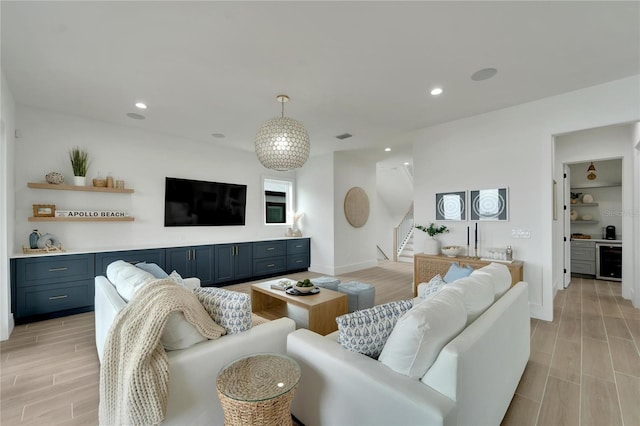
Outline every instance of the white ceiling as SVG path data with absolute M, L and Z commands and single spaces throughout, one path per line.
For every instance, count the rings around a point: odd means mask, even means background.
M 392 145 L 400 133 L 630 76 L 640 73 L 640 10 L 638 2 L 393 2 L 307 2 L 204 2 L 120 2 L 28 2 L 1 1 L 1 65 L 17 104 L 33 106 L 251 151 L 256 130 L 266 120 L 281 113 L 275 95 L 286 92 L 291 98 L 285 114 L 301 121 L 310 132 L 313 155 L 339 150 Z M 498 75 L 488 81 L 473 82 L 470 74 L 485 67 L 497 67 Z M 441 85 L 446 92 L 437 98 L 429 95 L 428 90 Z M 137 112 L 133 105 L 138 99 L 148 103 L 149 110 Z M 138 121 L 125 117 L 130 111 L 145 114 L 146 120 Z M 339 142 L 335 136 L 347 131 L 355 137 Z M 211 133 L 224 133 L 225 139 L 214 139 Z

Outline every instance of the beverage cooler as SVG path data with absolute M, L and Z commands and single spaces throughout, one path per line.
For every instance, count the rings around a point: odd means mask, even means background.
M 600 243 L 596 243 L 596 278 L 598 279 L 616 281 L 622 281 L 622 244 L 618 243 L 608 243 L 602 242 Z

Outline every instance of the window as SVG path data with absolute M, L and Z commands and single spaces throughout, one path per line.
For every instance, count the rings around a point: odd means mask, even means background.
M 291 225 L 293 222 L 293 182 L 288 180 L 282 180 L 267 178 L 263 178 L 264 219 L 266 225 Z

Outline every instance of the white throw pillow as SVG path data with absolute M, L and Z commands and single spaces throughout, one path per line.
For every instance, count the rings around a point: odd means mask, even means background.
M 413 306 L 413 300 L 406 300 L 402 301 L 392 302 L 357 311 L 340 316 L 335 319 L 338 325 L 338 342 L 346 349 L 374 358 L 378 357 L 394 327 L 399 318 Z
M 471 324 L 478 317 L 490 306 L 493 304 L 495 295 L 493 284 L 488 274 L 477 274 L 479 275 L 466 277 L 449 284 L 447 286 L 461 291 L 467 315 L 467 324 Z
M 440 291 L 447 284 L 439 273 L 427 283 L 422 283 L 418 285 L 418 297 L 422 299 L 428 299 L 432 297 Z
M 119 295 L 127 302 L 131 300 L 134 296 L 135 292 L 145 284 L 157 279 L 153 275 L 122 260 L 118 260 L 108 265 L 106 271 L 108 280 L 114 284 Z
M 194 293 L 210 316 L 215 322 L 224 328 L 228 334 L 234 334 L 244 332 L 252 327 L 251 297 L 247 294 L 213 287 L 207 288 L 195 288 Z
M 198 330 L 196 327 L 187 321 L 182 312 L 174 312 L 169 316 L 161 337 L 161 342 L 166 350 L 176 350 L 185 349 L 203 341 L 208 340 Z
M 494 262 L 490 264 L 474 271 L 471 275 L 483 274 L 488 274 L 491 278 L 494 288 L 495 300 L 501 297 L 511 286 L 512 279 L 511 274 L 507 266 L 499 263 Z
M 444 346 L 463 330 L 466 324 L 467 316 L 462 296 L 459 291 L 447 286 L 433 297 L 415 306 L 399 319 L 380 354 L 379 361 L 398 373 L 414 378 L 421 378 L 431 366 Z

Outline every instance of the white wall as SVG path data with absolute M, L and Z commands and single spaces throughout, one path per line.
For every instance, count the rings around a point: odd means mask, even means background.
M 435 193 L 440 192 L 502 187 L 509 187 L 509 222 L 483 222 L 479 224 L 480 247 L 513 245 L 514 257 L 524 261 L 524 278 L 529 284 L 530 311 L 533 317 L 549 320 L 553 318 L 554 265 L 562 261 L 562 252 L 553 246 L 554 232 L 552 214 L 552 181 L 555 177 L 553 159 L 553 135 L 612 124 L 639 120 L 640 102 L 637 89 L 640 84 L 640 76 L 636 76 L 593 87 L 424 129 L 413 134 L 415 214 L 417 223 L 433 221 L 435 214 Z M 453 231 L 441 237 L 444 244 L 466 244 L 466 222 L 445 222 Z M 515 239 L 510 236 L 513 229 L 524 229 L 530 231 L 531 239 Z
M 309 270 L 323 274 L 334 275 L 334 235 L 333 231 L 334 223 L 333 213 L 334 207 L 333 188 L 334 182 L 333 167 L 333 157 L 331 153 L 321 156 L 311 157 L 304 166 L 296 171 L 297 193 L 296 199 L 298 211 L 304 212 L 304 216 L 301 221 L 300 227 L 304 236 L 311 236 L 311 262 Z
M 8 339 L 14 325 L 13 316 L 11 312 L 10 291 L 9 257 L 14 245 L 14 237 L 13 230 L 15 225 L 14 202 L 14 163 L 13 159 L 15 146 L 14 134 L 15 126 L 15 104 L 14 99 L 5 79 L 4 73 L 0 72 L 1 83 L 0 88 L 1 97 L 0 116 L 0 170 L 0 301 L 0 341 Z
M 556 178 L 562 181 L 562 164 L 581 162 L 588 160 L 622 158 L 621 166 L 622 188 L 617 189 L 617 195 L 622 199 L 620 211 L 624 212 L 633 208 L 633 167 L 633 147 L 632 143 L 634 126 L 629 124 L 602 127 L 573 132 L 557 136 L 555 140 L 555 162 Z M 622 294 L 624 298 L 631 299 L 636 285 L 634 278 L 634 252 L 633 223 L 632 216 L 627 214 L 617 217 L 600 217 L 600 224 L 594 228 L 590 228 L 596 235 L 601 233 L 600 227 L 611 224 L 615 225 L 617 234 L 621 235 L 623 247 Z M 614 191 L 614 189 L 588 189 L 596 201 L 602 200 L 603 208 L 613 204 L 605 198 L 606 191 Z M 562 276 L 563 263 L 559 262 L 555 272 L 555 277 Z M 560 240 L 561 228 L 559 226 L 556 241 Z M 584 208 L 578 210 L 582 213 L 587 212 Z M 579 190 L 584 193 L 588 190 Z
M 376 214 L 376 165 L 371 160 L 364 158 L 357 152 L 340 151 L 334 153 L 334 208 L 333 212 L 334 218 L 334 257 L 335 271 L 337 275 L 375 266 L 377 265 L 376 239 L 377 235 Z M 356 228 L 347 222 L 344 212 L 344 200 L 348 190 L 355 186 L 360 187 L 365 191 L 369 199 L 370 211 L 368 220 L 364 226 Z
M 287 227 L 264 226 L 262 218 L 261 178 L 265 175 L 273 175 L 259 164 L 254 153 L 229 149 L 166 135 L 149 133 L 140 130 L 34 108 L 17 107 L 17 126 L 23 135 L 16 145 L 15 160 L 16 217 L 15 242 L 11 249 L 17 253 L 34 227 L 58 236 L 66 249 L 71 251 L 160 246 L 172 246 L 237 241 L 284 236 Z M 166 176 L 233 183 L 247 185 L 246 226 L 164 228 L 164 180 Z M 95 177 L 100 170 L 104 175 L 109 171 L 125 180 L 125 185 L 134 189 L 134 193 L 130 195 L 27 189 L 27 182 L 41 182 L 48 171 L 58 171 L 64 174 L 67 182 L 72 182 L 72 172 L 68 158 L 68 149 L 76 145 L 88 150 L 91 162 L 88 173 L 88 179 Z M 135 218 L 135 222 L 105 223 L 68 223 L 34 223 L 26 221 L 34 204 L 55 204 L 57 208 L 80 209 L 125 209 Z

